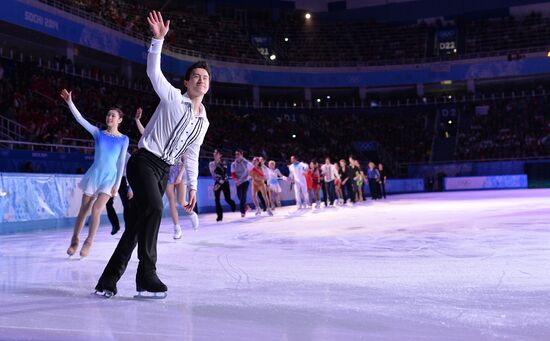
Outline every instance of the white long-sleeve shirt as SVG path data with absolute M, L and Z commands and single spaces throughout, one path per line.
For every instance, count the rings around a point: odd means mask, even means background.
M 305 184 L 306 182 L 306 178 L 304 174 L 308 171 L 309 168 L 307 164 L 302 162 L 298 162 L 300 163 L 295 163 L 288 166 L 289 168 L 289 178 L 293 179 L 296 182 Z
M 334 164 L 323 164 L 321 167 L 321 171 L 325 182 L 330 182 L 335 180 L 338 176 L 337 170 Z
M 204 106 L 201 103 L 199 115 L 194 115 L 193 104 L 187 93 L 182 94 L 180 90 L 171 85 L 166 79 L 160 69 L 160 63 L 163 40 L 152 39 L 147 60 L 147 74 L 155 91 L 160 98 L 160 102 L 148 123 L 139 142 L 138 146 L 147 150 L 160 158 L 168 164 L 173 166 L 182 156 L 185 161 L 186 176 L 185 180 L 188 188 L 192 190 L 197 190 L 198 167 L 199 152 L 209 125 Z
M 283 176 L 279 169 L 275 168 L 276 169 L 267 168 L 267 172 L 265 172 L 267 178 L 268 184 L 272 185 L 277 184 L 279 179 L 282 179 L 287 178 Z

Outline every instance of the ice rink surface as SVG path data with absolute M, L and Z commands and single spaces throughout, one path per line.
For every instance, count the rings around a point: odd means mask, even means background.
M 414 194 L 393 196 L 382 202 L 369 202 L 351 207 L 314 209 L 298 211 L 293 207 L 277 209 L 274 217 L 249 215 L 243 220 L 238 213 L 227 213 L 222 223 L 215 223 L 215 214 L 201 215 L 201 227 L 195 233 L 183 217 L 184 236 L 179 242 L 172 239 L 172 225 L 169 219 L 164 219 L 159 238 L 158 275 L 169 287 L 166 300 L 135 300 L 136 253 L 118 285 L 118 295 L 108 300 L 91 295 L 96 281 L 120 237 L 110 235 L 110 226 L 101 227 L 88 260 L 68 259 L 65 254 L 71 233 L 69 229 L 0 235 L 0 340 L 379 340 L 550 340 L 550 190 L 495 191 Z

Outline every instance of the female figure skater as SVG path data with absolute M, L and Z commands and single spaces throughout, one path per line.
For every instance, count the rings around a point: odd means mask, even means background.
M 356 194 L 356 201 L 363 201 L 363 192 L 362 188 L 364 180 L 364 174 L 361 168 L 358 160 L 354 160 L 354 167 L 351 169 L 355 171 L 355 172 L 353 180 L 355 181 L 354 185 Z
M 182 157 L 181 161 L 170 167 L 166 189 L 166 194 L 169 204 L 171 218 L 174 226 L 174 232 L 173 239 L 180 239 L 182 235 L 182 231 L 179 222 L 179 216 L 176 202 L 183 208 L 188 204 L 185 199 L 187 186 L 183 180 L 183 176 L 185 175 L 185 170 L 183 158 Z M 142 111 L 139 107 L 134 118 L 139 132 L 143 135 L 145 128 L 141 122 Z M 184 210 L 184 213 L 189 216 L 194 230 L 197 230 L 199 226 L 199 221 L 198 216 L 193 210 L 190 214 Z
M 251 178 L 252 182 L 252 193 L 254 204 L 256 208 L 256 215 L 260 215 L 262 211 L 259 205 L 258 194 L 259 192 L 266 200 L 266 208 L 269 215 L 272 216 L 273 214 L 271 210 L 269 199 L 267 196 L 265 183 L 266 177 L 261 167 L 260 161 L 258 157 L 254 157 L 252 163 L 253 167 L 249 174 Z
M 342 188 L 342 182 L 341 177 L 342 171 L 340 166 L 338 162 L 334 164 L 335 174 L 335 180 L 334 180 L 336 196 L 337 196 L 337 200 L 340 205 L 342 205 L 345 203 Z
M 100 215 L 106 203 L 112 196 L 116 196 L 121 183 L 129 141 L 128 137 L 118 132 L 118 127 L 124 118 L 121 109 L 115 108 L 109 110 L 106 119 L 107 129 L 102 131 L 84 119 L 72 101 L 71 92 L 63 89 L 60 95 L 67 103 L 71 112 L 75 118 L 94 138 L 96 145 L 93 164 L 85 174 L 79 184 L 83 192 L 82 203 L 75 223 L 70 246 L 67 250 L 69 257 L 75 254 L 79 244 L 79 235 L 83 227 L 87 215 L 92 212 L 88 235 L 80 251 L 80 257 L 88 257 L 96 233 L 99 226 Z
M 313 205 L 313 200 L 315 200 L 316 204 L 315 208 L 320 208 L 320 201 L 321 179 L 321 173 L 317 161 L 311 161 L 308 172 L 306 174 L 306 179 L 309 197 L 310 197 L 310 201 Z
M 275 208 L 275 202 L 277 207 L 281 207 L 280 194 L 282 191 L 279 181 L 281 179 L 286 180 L 286 177 L 281 174 L 280 170 L 276 168 L 276 162 L 272 159 L 268 164 L 267 180 L 268 184 L 268 192 L 272 210 L 276 209 Z

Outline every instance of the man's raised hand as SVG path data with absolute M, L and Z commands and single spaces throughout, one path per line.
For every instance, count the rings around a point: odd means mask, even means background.
M 148 14 L 147 20 L 153 33 L 153 37 L 156 39 L 163 39 L 169 30 L 170 20 L 166 20 L 166 24 L 163 20 L 161 13 L 157 11 L 153 11 Z

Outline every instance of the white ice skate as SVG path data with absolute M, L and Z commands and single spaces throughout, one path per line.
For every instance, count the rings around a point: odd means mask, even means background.
M 261 215 L 261 211 L 258 207 L 256 210 L 255 216 L 256 214 L 256 216 Z
M 165 284 L 161 282 L 156 275 L 152 276 L 147 279 L 140 278 L 136 278 L 136 287 L 137 295 L 134 296 L 134 298 L 139 299 L 163 299 L 167 297 L 167 288 Z
M 179 224 L 175 225 L 174 226 L 174 232 L 173 239 L 175 239 L 176 240 L 181 238 L 182 236 L 182 232 L 181 228 Z
M 137 299 L 165 299 L 167 296 L 167 292 L 154 292 L 142 291 L 138 291 L 136 295 L 134 295 L 134 298 Z
M 97 296 L 105 298 L 107 298 L 107 299 L 112 297 L 116 294 L 114 292 L 107 290 L 101 291 L 95 290 L 94 294 Z
M 189 214 L 189 218 L 191 221 L 192 226 L 194 230 L 197 230 L 199 226 L 199 220 L 198 216 L 195 212 L 191 212 L 193 213 Z

